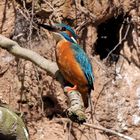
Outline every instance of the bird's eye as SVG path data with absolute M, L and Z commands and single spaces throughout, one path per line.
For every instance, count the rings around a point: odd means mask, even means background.
M 66 28 L 64 27 L 62 27 L 62 31 L 66 31 Z

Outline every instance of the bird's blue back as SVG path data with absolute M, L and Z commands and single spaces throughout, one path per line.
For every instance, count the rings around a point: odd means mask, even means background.
M 91 63 L 88 57 L 84 51 L 78 44 L 73 43 L 72 42 L 71 47 L 74 53 L 76 60 L 79 64 L 82 70 L 83 71 L 86 78 L 88 82 L 89 90 L 93 89 L 93 83 L 94 79 L 92 67 Z

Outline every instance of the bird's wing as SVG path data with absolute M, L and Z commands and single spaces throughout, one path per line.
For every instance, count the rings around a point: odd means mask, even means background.
M 74 51 L 74 54 L 77 61 L 81 67 L 83 72 L 84 72 L 85 75 L 87 80 L 91 90 L 92 88 L 93 90 L 93 83 L 94 79 L 92 67 L 91 63 L 88 57 L 82 48 L 77 44 L 74 44 L 74 42 L 71 46 Z

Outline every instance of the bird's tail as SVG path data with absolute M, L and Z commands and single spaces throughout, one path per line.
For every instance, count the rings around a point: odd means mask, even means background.
M 91 91 L 88 93 L 82 94 L 82 98 L 84 103 L 85 108 L 88 108 L 88 106 L 91 114 L 91 120 L 93 124 L 93 104 L 91 95 Z

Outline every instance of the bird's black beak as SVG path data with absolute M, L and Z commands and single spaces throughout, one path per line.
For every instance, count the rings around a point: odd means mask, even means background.
M 42 24 L 38 23 L 39 26 L 44 28 L 45 29 L 49 30 L 47 31 L 58 32 L 58 30 L 55 26 L 51 26 L 46 24 Z

